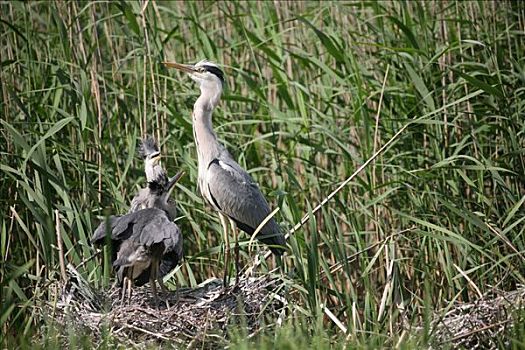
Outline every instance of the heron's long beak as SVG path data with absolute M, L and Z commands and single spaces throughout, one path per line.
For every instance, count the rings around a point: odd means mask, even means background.
M 179 171 L 175 176 L 170 179 L 166 185 L 166 192 L 165 197 L 168 198 L 173 190 L 175 186 L 175 185 L 185 173 L 184 171 Z
M 196 72 L 195 68 L 191 65 L 186 65 L 173 62 L 163 62 L 164 65 L 169 68 L 175 68 L 184 72 L 192 74 L 192 73 L 196 73 Z

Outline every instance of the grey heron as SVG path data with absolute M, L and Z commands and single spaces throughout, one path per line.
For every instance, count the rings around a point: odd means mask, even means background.
M 149 281 L 155 298 L 157 301 L 156 280 L 164 291 L 166 289 L 161 279 L 178 264 L 182 258 L 183 252 L 182 236 L 179 227 L 173 222 L 176 211 L 173 204 L 169 202 L 169 197 L 176 183 L 184 173 L 180 172 L 172 178 L 163 186 L 155 181 L 148 182 L 147 203 L 148 207 L 120 216 L 111 216 L 107 221 L 100 224 L 95 231 L 91 241 L 96 246 L 104 245 L 109 241 L 112 248 L 112 255 L 111 260 L 116 271 L 119 282 L 123 284 L 123 296 L 127 288 L 129 296 L 132 282 L 140 286 Z M 110 233 L 107 238 L 105 232 Z
M 239 263 L 239 249 L 237 235 L 237 227 L 251 235 L 271 212 L 267 201 L 252 178 L 233 158 L 225 147 L 218 140 L 212 126 L 212 114 L 220 100 L 223 89 L 224 75 L 221 69 L 214 63 L 204 60 L 194 65 L 189 65 L 170 62 L 163 62 L 166 67 L 175 68 L 188 74 L 199 85 L 201 94 L 195 102 L 192 117 L 194 140 L 197 148 L 198 164 L 198 186 L 203 197 L 219 215 L 225 239 L 225 270 L 224 283 L 226 287 L 230 254 L 227 220 L 229 221 L 235 242 L 236 283 L 238 283 Z M 279 256 L 284 252 L 285 238 L 278 224 L 272 217 L 265 224 L 259 232 L 256 238 L 269 246 L 273 253 Z
M 158 191 L 165 187 L 168 182 L 168 178 L 167 173 L 160 163 L 161 155 L 158 144 L 155 138 L 146 135 L 140 142 L 138 153 L 144 162 L 144 169 L 148 185 L 144 188 L 141 188 L 132 200 L 129 213 L 142 209 L 148 208 L 152 208 L 156 206 L 155 202 L 157 197 L 152 191 Z M 162 256 L 160 267 L 160 277 L 163 277 L 176 267 L 177 257 L 169 253 Z M 163 208 L 171 218 L 175 218 L 177 214 L 176 209 L 176 205 L 173 199 L 169 196 L 167 204 Z M 149 279 L 149 270 L 147 270 L 134 280 L 139 285 L 145 284 Z M 178 177 L 184 175 L 179 172 Z

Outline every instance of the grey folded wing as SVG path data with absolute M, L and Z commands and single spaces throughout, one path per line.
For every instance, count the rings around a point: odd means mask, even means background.
M 240 229 L 251 235 L 263 221 L 271 212 L 268 204 L 261 192 L 248 173 L 232 160 L 228 159 L 215 159 L 208 164 L 207 179 L 207 184 L 209 193 L 212 201 L 219 211 L 231 218 L 237 225 Z M 263 226 L 256 238 L 269 246 L 275 254 L 282 254 L 285 243 L 284 236 L 279 226 L 275 220 L 272 218 Z

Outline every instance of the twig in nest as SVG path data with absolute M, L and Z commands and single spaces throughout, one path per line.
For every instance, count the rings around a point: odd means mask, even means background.
M 127 324 L 123 326 L 125 327 L 123 328 L 128 328 L 136 330 L 152 336 L 160 339 L 167 340 L 173 340 L 169 338 L 162 335 L 162 334 L 151 332 L 149 331 L 133 325 L 134 324 Z

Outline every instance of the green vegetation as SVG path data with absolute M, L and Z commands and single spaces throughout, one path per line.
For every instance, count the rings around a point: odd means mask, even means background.
M 330 346 L 372 348 L 423 344 L 430 338 L 429 323 L 435 314 L 459 301 L 472 301 L 493 289 L 512 290 L 525 281 L 525 4 L 521 2 L 354 2 L 345 3 L 203 2 L 1 2 L 0 7 L 1 110 L 0 175 L 1 294 L 0 323 L 3 344 L 25 346 L 34 339 L 44 347 L 58 346 L 51 334 L 47 339 L 37 312 L 49 294 L 49 282 L 60 278 L 56 228 L 63 237 L 65 256 L 90 281 L 101 287 L 109 284 L 109 270 L 101 268 L 101 257 L 88 260 L 94 252 L 87 241 L 104 212 L 124 212 L 135 190 L 145 182 L 141 164 L 135 155 L 138 139 L 147 132 L 161 140 L 165 166 L 172 175 L 179 169 L 187 171 L 176 192 L 185 240 L 186 261 L 173 278 L 186 287 L 222 273 L 222 242 L 218 217 L 205 207 L 196 187 L 197 163 L 191 128 L 191 107 L 199 91 L 188 77 L 162 67 L 164 59 L 185 63 L 206 58 L 224 64 L 228 88 L 214 117 L 216 132 L 242 166 L 250 170 L 273 206 L 281 208 L 276 218 L 289 230 L 404 127 L 408 126 L 379 157 L 312 216 L 290 239 L 291 251 L 283 284 L 290 299 L 289 312 L 280 331 L 272 327 L 253 338 L 232 334 L 237 348 L 249 348 L 249 341 L 269 349 L 274 341 L 286 349 Z M 242 258 L 245 265 L 255 256 L 247 250 L 248 237 L 243 235 Z M 325 314 L 324 305 L 349 332 L 345 333 Z M 512 334 L 523 334 L 523 325 Z

